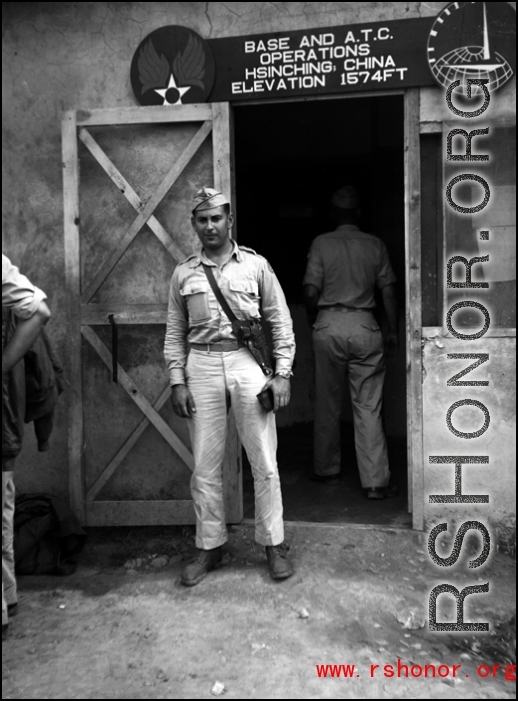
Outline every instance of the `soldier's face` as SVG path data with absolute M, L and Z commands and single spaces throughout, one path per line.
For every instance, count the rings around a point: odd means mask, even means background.
M 232 224 L 232 214 L 227 215 L 223 206 L 219 206 L 214 208 L 195 212 L 191 219 L 191 223 L 203 246 L 208 249 L 216 250 L 225 246 L 229 239 L 230 231 Z

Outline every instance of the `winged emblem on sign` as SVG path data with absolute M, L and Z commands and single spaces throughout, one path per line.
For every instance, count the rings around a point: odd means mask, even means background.
M 201 42 L 195 37 L 191 35 L 183 52 L 179 53 L 173 61 L 173 71 L 178 81 L 178 85 L 192 85 L 204 89 L 204 84 L 202 80 L 204 76 L 205 57 Z
M 164 104 L 181 104 L 181 99 L 191 86 L 196 86 L 204 90 L 203 78 L 205 73 L 205 56 L 201 42 L 191 35 L 184 50 L 176 55 L 173 61 L 172 70 L 168 60 L 163 54 L 158 54 L 151 39 L 142 47 L 138 60 L 138 68 L 140 81 L 142 86 L 141 94 L 153 89 L 164 98 Z
M 140 80 L 142 84 L 141 95 L 153 88 L 165 86 L 167 84 L 171 69 L 169 63 L 163 54 L 158 56 L 151 39 L 143 46 L 138 59 L 138 67 Z

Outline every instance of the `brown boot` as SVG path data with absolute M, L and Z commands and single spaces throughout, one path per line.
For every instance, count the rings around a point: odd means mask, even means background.
M 204 550 L 198 549 L 194 561 L 188 564 L 184 569 L 181 576 L 181 583 L 186 586 L 193 586 L 199 583 L 206 575 L 209 571 L 215 568 L 221 563 L 222 557 L 222 548 L 218 547 L 210 550 Z
M 289 577 L 294 574 L 294 569 L 287 555 L 288 547 L 283 543 L 275 546 L 266 546 L 265 550 L 269 565 L 270 571 L 270 576 L 275 579 L 281 579 Z

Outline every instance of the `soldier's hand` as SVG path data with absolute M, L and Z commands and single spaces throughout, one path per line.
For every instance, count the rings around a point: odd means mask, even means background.
M 276 375 L 265 384 L 263 388 L 263 391 L 270 387 L 272 390 L 274 398 L 274 407 L 273 411 L 276 412 L 281 408 L 288 406 L 291 395 L 291 390 L 290 379 L 284 377 L 280 375 Z
M 174 412 L 179 416 L 185 418 L 191 418 L 196 411 L 195 404 L 191 393 L 186 385 L 179 384 L 172 387 L 171 400 Z
M 388 333 L 385 339 L 385 354 L 387 358 L 392 357 L 398 353 L 399 349 L 399 338 L 397 333 Z

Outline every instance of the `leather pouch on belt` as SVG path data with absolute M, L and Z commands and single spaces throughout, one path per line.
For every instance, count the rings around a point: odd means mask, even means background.
M 244 343 L 250 351 L 261 368 L 265 375 L 273 375 L 273 365 L 270 352 L 261 322 L 253 319 L 247 320 L 241 320 L 237 319 L 231 322 L 234 334 L 238 340 Z

